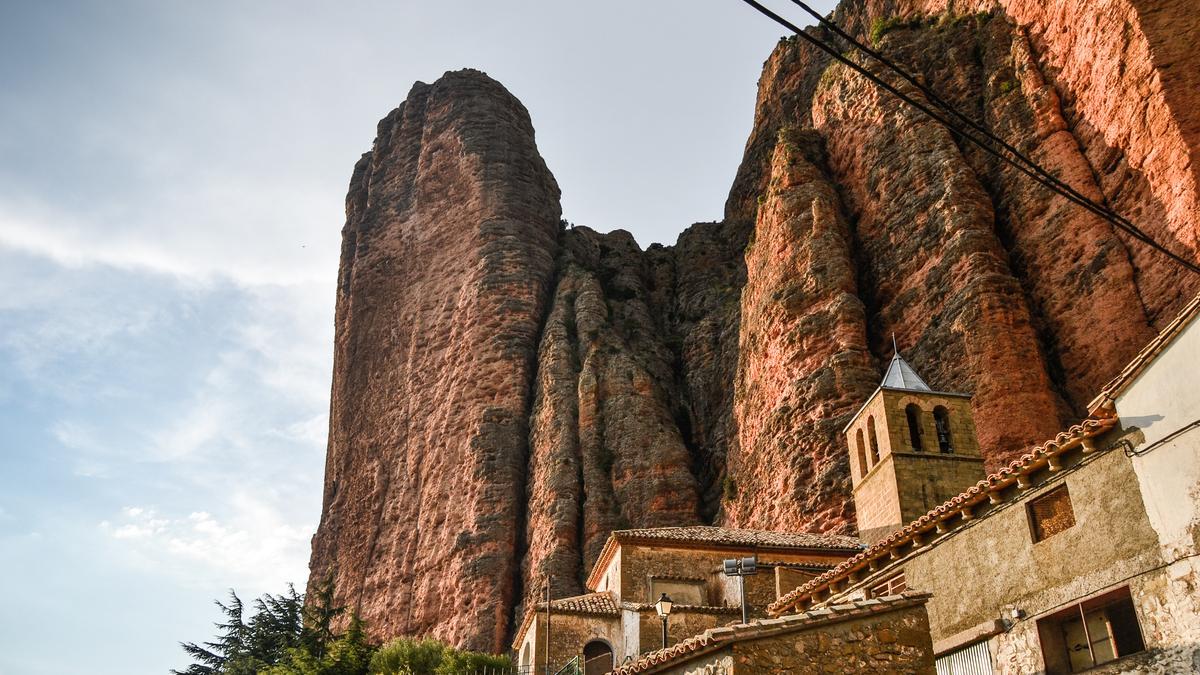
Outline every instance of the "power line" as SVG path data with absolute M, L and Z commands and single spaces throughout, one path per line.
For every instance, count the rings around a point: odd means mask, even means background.
M 848 35 L 839 27 L 825 19 L 799 0 L 791 0 L 817 18 L 821 24 L 894 71 L 955 118 L 963 121 L 972 129 L 967 129 L 946 114 L 918 101 L 840 53 L 837 49 L 818 38 L 809 34 L 755 0 L 742 0 L 747 4 L 869 80 L 997 158 L 1010 165 L 1036 182 L 1091 212 L 1194 273 L 1200 274 L 1200 266 L 1168 249 L 1127 219 L 1088 198 L 1053 176 L 1034 161 L 1026 157 L 1010 145 L 958 111 L 893 63 Z M 1006 152 L 1001 152 L 986 141 L 998 143 Z M 976 136 L 976 131 L 984 135 L 983 139 Z M 1019 161 L 1006 153 L 1012 153 Z
M 838 25 L 822 16 L 801 0 L 790 0 L 811 15 L 821 24 L 858 49 L 881 63 L 920 91 L 935 104 L 1004 149 L 1034 172 L 1080 199 L 1086 200 L 1092 205 L 1100 209 L 1107 215 L 1121 220 L 1129 227 L 1136 228 L 1136 226 L 1106 205 L 1095 202 L 1049 172 L 1016 148 L 970 117 L 961 112 L 931 89 L 880 53 L 864 44 L 846 32 Z

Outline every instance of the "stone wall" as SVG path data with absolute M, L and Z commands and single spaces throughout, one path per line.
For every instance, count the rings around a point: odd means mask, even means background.
M 713 611 L 680 610 L 672 613 L 668 623 L 668 645 L 673 645 L 715 627 L 741 622 L 739 610 Z M 662 648 L 662 622 L 654 610 L 640 611 L 640 642 L 637 653 L 645 653 Z
M 619 664 L 624 645 L 620 616 L 608 616 L 559 612 L 551 614 L 549 647 L 550 673 L 555 672 L 572 659 L 581 654 L 585 645 L 593 640 L 603 640 L 613 649 L 615 663 Z M 545 614 L 543 610 L 527 631 L 525 643 L 537 646 L 536 672 L 541 672 L 541 667 L 546 663 Z
M 894 453 L 892 459 L 895 464 L 898 497 L 901 505 L 901 525 L 909 523 L 962 492 L 984 478 L 986 474 L 981 458 L 954 454 L 941 454 L 936 451 L 916 453 L 909 452 Z
M 929 636 L 928 619 L 922 606 L 918 605 L 834 623 L 820 623 L 810 629 L 783 633 L 758 639 L 738 640 L 721 649 L 657 672 L 690 675 L 721 673 L 725 675 L 776 675 L 799 673 L 885 673 L 899 675 L 926 675 L 934 672 L 933 648 Z
M 1128 581 L 1146 650 L 1086 671 L 1098 675 L 1113 675 L 1132 672 L 1171 675 L 1178 673 L 1200 672 L 1200 596 L 1196 593 L 1200 585 L 1200 567 L 1188 560 L 1175 566 L 1150 572 Z M 1020 675 L 1042 671 L 1045 667 L 1036 619 L 1018 622 L 1006 632 L 992 638 L 989 646 L 993 655 L 997 675 Z

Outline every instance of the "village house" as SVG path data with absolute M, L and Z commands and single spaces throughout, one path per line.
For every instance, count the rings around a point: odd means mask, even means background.
M 932 392 L 897 356 L 883 385 L 846 429 L 860 529 L 873 544 L 865 551 L 783 596 L 768 608 L 778 618 L 912 590 L 932 593 L 926 608 L 939 674 L 1032 673 L 1200 672 L 1200 416 L 1200 399 L 1196 387 L 1200 354 L 1199 297 L 1110 383 L 1089 407 L 1089 417 L 995 473 L 975 479 L 982 472 L 967 405 L 955 405 L 965 397 Z M 958 494 L 931 506 L 957 481 Z
M 769 532 L 702 526 L 618 530 L 610 535 L 585 583 L 589 594 L 551 600 L 549 611 L 549 673 L 579 656 L 586 673 L 602 673 L 663 646 L 662 623 L 654 604 L 665 594 L 673 601 L 667 624 L 669 645 L 741 619 L 741 580 L 745 580 L 749 616 L 765 616 L 765 608 L 784 592 L 828 571 L 864 549 L 859 539 L 839 535 Z M 522 672 L 545 673 L 547 655 L 546 602 L 527 608 L 512 645 Z M 756 557 L 759 573 L 743 578 L 724 575 L 723 560 Z

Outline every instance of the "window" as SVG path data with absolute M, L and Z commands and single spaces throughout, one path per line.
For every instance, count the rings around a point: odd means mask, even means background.
M 992 675 L 994 671 L 988 642 L 985 640 L 943 655 L 936 659 L 936 669 L 937 675 Z
M 920 408 L 915 404 L 910 404 L 906 406 L 905 411 L 909 433 L 910 443 L 913 450 L 918 452 L 923 450 L 920 425 Z
M 872 586 L 868 590 L 868 597 L 873 598 L 900 594 L 907 590 L 906 580 L 903 571 L 898 573 Z
M 868 434 L 870 449 L 871 465 L 873 466 L 880 461 L 879 449 L 874 420 L 873 416 L 869 416 L 867 422 Z
M 943 453 L 953 453 L 952 438 L 951 432 L 949 411 L 943 406 L 936 406 L 933 412 L 939 451 Z
M 1076 524 L 1069 493 L 1066 485 L 1062 485 L 1030 501 L 1027 506 L 1028 515 L 1034 543 L 1039 542 L 1068 529 Z
M 1126 587 L 1062 610 L 1038 621 L 1038 629 L 1047 673 L 1054 674 L 1079 672 L 1146 649 L 1129 591 Z
M 857 457 L 861 476 L 865 476 L 869 469 L 867 462 L 863 434 L 861 428 L 856 431 Z

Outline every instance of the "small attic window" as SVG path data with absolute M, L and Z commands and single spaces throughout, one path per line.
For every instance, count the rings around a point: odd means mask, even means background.
M 907 590 L 907 584 L 903 570 L 868 588 L 868 598 L 875 598 L 895 595 L 899 595 Z
M 1027 508 L 1034 543 L 1042 541 L 1074 526 L 1076 522 L 1069 493 L 1066 485 L 1064 484 L 1029 502 Z

